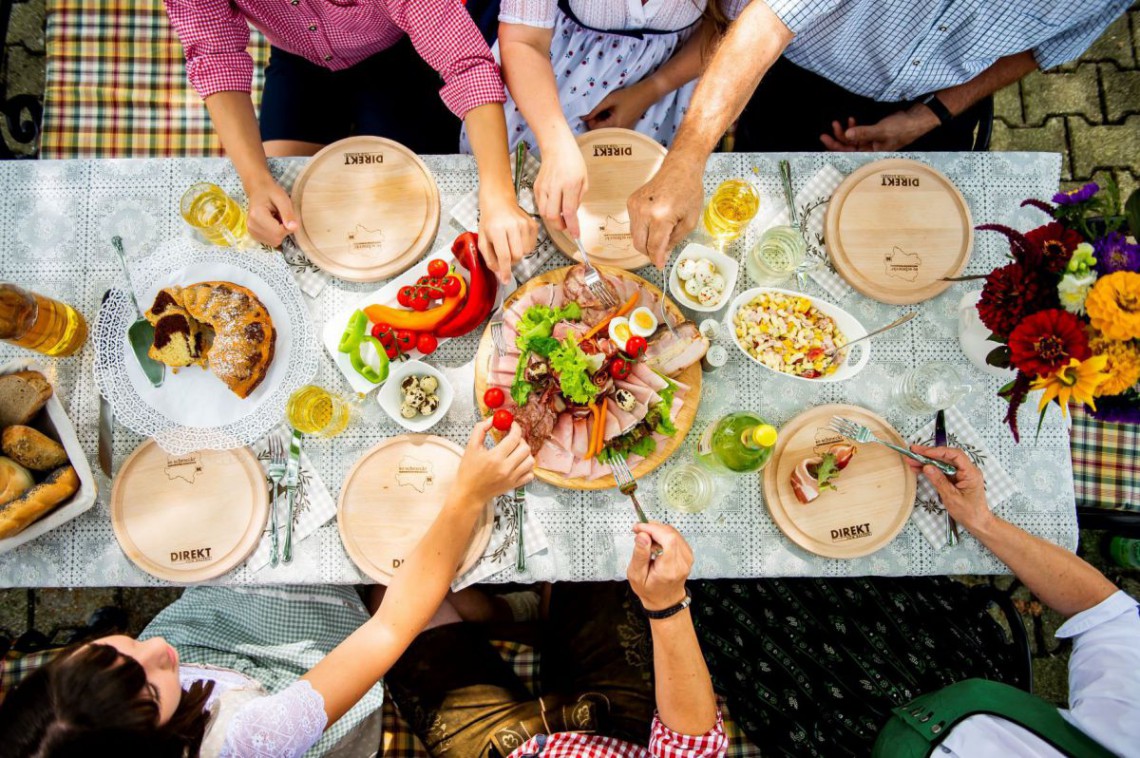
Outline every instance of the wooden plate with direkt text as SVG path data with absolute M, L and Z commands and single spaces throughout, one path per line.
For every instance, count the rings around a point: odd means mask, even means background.
M 386 585 L 424 536 L 442 509 L 446 497 L 455 482 L 463 452 L 458 445 L 436 435 L 407 434 L 386 439 L 365 453 L 349 472 L 342 487 L 338 507 L 338 526 L 346 552 L 361 571 L 377 582 Z M 472 541 L 456 572 L 457 576 L 467 572 L 482 556 L 490 540 L 494 519 L 494 504 L 491 500 L 476 523 Z
M 329 144 L 308 161 L 293 185 L 292 198 L 301 228 L 294 234 L 298 245 L 316 266 L 338 278 L 358 282 L 377 282 L 402 272 L 420 258 L 432 245 L 440 222 L 440 199 L 437 184 L 425 164 L 417 155 L 399 143 L 381 137 L 357 136 Z
M 582 243 L 594 264 L 603 264 L 629 270 L 636 269 L 648 264 L 650 259 L 633 248 L 627 201 L 630 196 L 656 174 L 668 151 L 652 138 L 632 130 L 617 128 L 603 128 L 578 135 L 577 141 L 586 164 L 588 185 L 578 212 Z M 552 241 L 564 254 L 575 260 L 580 260 L 575 243 L 566 233 L 546 227 Z
M 881 417 L 860 407 L 848 405 L 827 405 L 813 408 L 798 415 L 781 428 L 771 462 L 763 471 L 762 488 L 764 498 L 773 520 L 790 540 L 810 552 L 829 558 L 856 558 L 875 552 L 893 540 L 907 523 L 914 506 L 916 495 L 916 477 L 899 454 L 879 444 L 859 444 L 853 458 L 835 482 L 836 490 L 826 490 L 813 502 L 804 505 L 797 499 L 791 485 L 791 474 L 804 458 L 821 455 L 833 444 L 850 442 L 827 428 L 832 417 L 838 415 L 866 425 L 880 437 L 899 445 L 907 445 L 895 429 Z
M 893 304 L 913 304 L 932 299 L 953 284 L 944 278 L 959 276 L 968 263 L 973 243 L 973 226 L 970 211 L 960 191 L 943 174 L 928 165 L 909 159 L 889 159 L 868 163 L 848 176 L 834 192 L 828 206 L 825 224 L 826 247 L 836 271 L 858 292 L 881 302 Z
M 268 515 L 267 482 L 261 465 L 249 448 L 198 451 L 184 455 L 170 455 L 151 439 L 135 450 L 122 465 L 115 478 L 111 498 L 111 520 L 115 535 L 128 558 L 143 571 L 164 580 L 180 583 L 201 582 L 221 576 L 239 565 L 252 553 L 262 535 Z

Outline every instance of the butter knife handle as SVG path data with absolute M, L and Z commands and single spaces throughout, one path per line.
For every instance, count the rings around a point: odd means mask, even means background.
M 516 568 L 520 573 L 526 571 L 526 552 L 524 540 L 525 522 L 525 489 L 521 487 L 515 490 L 514 497 L 516 505 L 516 516 L 518 535 L 517 555 Z
M 295 487 L 289 487 L 287 490 L 287 502 L 288 504 L 286 517 L 284 545 L 282 551 L 282 563 L 289 564 L 292 560 L 292 541 L 294 514 L 294 505 Z

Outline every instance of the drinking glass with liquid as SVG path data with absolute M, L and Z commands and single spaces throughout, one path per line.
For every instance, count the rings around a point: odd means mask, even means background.
M 757 414 L 747 411 L 740 411 L 727 414 L 709 424 L 697 443 L 696 452 L 697 461 L 712 471 L 724 473 L 747 473 L 761 470 L 768 464 L 778 437 L 778 430 Z
M 327 438 L 335 437 L 345 430 L 352 415 L 352 405 L 350 401 L 338 394 L 330 392 L 316 385 L 306 385 L 293 392 L 287 402 L 286 415 L 291 426 L 302 433 Z
M 746 268 L 749 278 L 758 286 L 778 286 L 792 277 L 802 267 L 806 254 L 806 242 L 800 231 L 792 226 L 780 225 L 766 230 L 748 255 L 746 261 Z
M 85 344 L 88 334 L 87 324 L 81 313 L 65 303 L 31 292 L 12 284 L 0 282 L 0 340 L 50 356 L 63 357 L 76 353 Z
M 682 462 L 674 465 L 665 472 L 662 482 L 662 491 L 665 504 L 672 509 L 686 513 L 700 513 L 709 507 L 713 501 L 715 490 L 715 483 L 712 475 L 704 468 L 691 462 Z
M 180 212 L 185 221 L 202 235 L 209 243 L 220 246 L 240 247 L 248 241 L 246 212 L 237 201 L 232 198 L 216 185 L 206 182 L 200 182 L 191 186 L 183 195 L 180 202 Z
M 904 410 L 917 415 L 927 415 L 950 408 L 968 395 L 972 388 L 961 369 L 952 363 L 941 361 L 932 361 L 908 370 L 893 392 L 895 402 Z
M 705 208 L 702 217 L 704 228 L 717 242 L 721 247 L 740 236 L 759 210 L 760 196 L 755 186 L 750 182 L 740 179 L 731 179 L 723 182 L 717 187 Z

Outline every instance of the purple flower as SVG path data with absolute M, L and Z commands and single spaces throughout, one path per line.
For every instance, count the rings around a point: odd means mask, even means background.
M 1112 232 L 1094 243 L 1095 255 L 1097 259 L 1096 269 L 1102 275 L 1121 271 L 1140 272 L 1140 245 L 1128 243 L 1124 235 L 1119 232 Z
M 1075 205 L 1086 201 L 1093 197 L 1100 189 L 1099 185 L 1095 182 L 1091 182 L 1079 188 L 1074 190 L 1058 192 L 1052 197 L 1052 201 L 1059 205 Z

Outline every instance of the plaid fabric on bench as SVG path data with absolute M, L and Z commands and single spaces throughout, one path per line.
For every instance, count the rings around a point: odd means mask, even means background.
M 1071 435 L 1071 452 L 1076 500 L 1080 507 L 1107 510 L 1130 511 L 1140 516 L 1140 457 L 1136 454 L 1140 447 L 1140 425 L 1107 423 L 1096 420 L 1080 406 L 1070 404 L 1073 420 Z
M 187 83 L 182 47 L 169 22 L 161 0 L 47 0 L 45 102 L 40 151 L 41 158 L 181 157 L 221 154 L 203 102 Z M 255 30 L 249 49 L 255 60 L 254 103 L 258 106 L 264 65 L 268 55 L 268 43 Z

